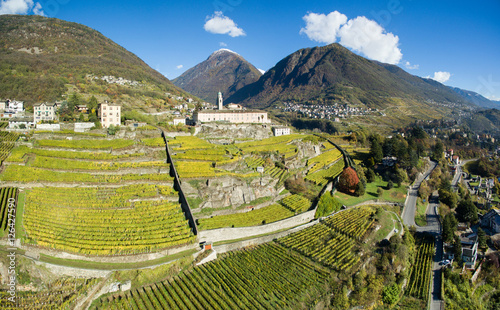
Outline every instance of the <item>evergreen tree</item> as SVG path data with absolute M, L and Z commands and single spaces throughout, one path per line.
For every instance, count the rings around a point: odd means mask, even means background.
M 388 180 L 387 187 L 388 191 L 389 190 L 393 188 L 394 186 L 393 182 L 391 179 L 389 182 Z
M 371 141 L 370 155 L 374 160 L 375 163 L 378 163 L 382 161 L 383 155 L 383 151 L 382 146 L 380 142 L 380 138 L 379 138 L 376 136 L 372 136 Z
M 469 199 L 465 199 L 461 200 L 456 209 L 457 216 L 460 221 L 463 222 L 467 222 L 473 224 L 477 222 L 478 220 L 477 209 L 473 202 Z
M 96 110 L 98 106 L 98 102 L 96 98 L 94 97 L 96 96 L 92 96 L 89 100 L 88 105 L 88 110 L 91 111 L 92 111 L 92 109 Z
M 356 187 L 355 194 L 358 197 L 363 196 L 365 193 L 365 187 L 363 183 L 361 182 L 359 182 Z
M 432 156 L 431 154 L 431 159 L 438 162 L 443 158 L 444 154 L 444 146 L 443 144 L 439 139 L 434 146 Z
M 477 232 L 478 240 L 478 247 L 484 251 L 486 250 L 488 246 L 487 245 L 487 240 L 486 235 L 483 229 L 479 227 Z
M 443 222 L 443 230 L 442 234 L 443 238 L 443 241 L 448 243 L 452 242 L 454 238 L 454 234 L 457 228 L 458 223 L 455 217 L 451 212 L 444 217 Z
M 374 182 L 376 177 L 376 175 L 373 169 L 369 168 L 368 168 L 365 175 L 366 177 L 367 182 L 370 183 Z

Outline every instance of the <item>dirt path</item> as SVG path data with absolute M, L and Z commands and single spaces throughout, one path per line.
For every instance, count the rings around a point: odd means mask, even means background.
M 107 276 L 94 286 L 87 294 L 80 297 L 76 304 L 74 309 L 76 310 L 80 310 L 87 309 L 89 308 L 93 300 L 94 300 L 103 294 L 105 294 L 109 289 L 109 285 L 108 283 L 111 277 L 111 274 Z

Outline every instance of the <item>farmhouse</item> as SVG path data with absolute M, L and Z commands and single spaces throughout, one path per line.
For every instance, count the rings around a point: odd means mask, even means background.
M 11 119 L 10 118 L 8 128 L 11 129 L 28 129 L 32 127 L 33 127 L 33 123 L 31 117 L 15 117 Z
M 5 112 L 8 112 L 16 114 L 19 113 L 24 112 L 24 102 L 20 101 L 12 100 L 7 99 L 5 102 Z
M 290 135 L 290 128 L 288 127 L 274 127 L 272 128 L 274 136 L 277 136 Z
M 56 116 L 57 104 L 55 103 L 51 104 L 47 103 L 38 103 L 33 106 L 34 110 L 34 123 L 37 123 L 43 121 L 51 121 L 56 120 Z
M 107 128 L 111 126 L 112 125 L 116 126 L 120 126 L 121 122 L 121 106 L 116 104 L 108 103 L 107 101 L 99 104 L 98 109 L 98 116 L 100 120 L 102 127 Z

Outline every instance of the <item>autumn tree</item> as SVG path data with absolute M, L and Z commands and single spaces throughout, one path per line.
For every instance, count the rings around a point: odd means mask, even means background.
M 357 186 L 360 181 L 358 176 L 355 170 L 351 167 L 346 167 L 343 171 L 340 176 L 339 183 L 339 190 L 340 190 L 346 193 L 354 193 L 357 188 Z

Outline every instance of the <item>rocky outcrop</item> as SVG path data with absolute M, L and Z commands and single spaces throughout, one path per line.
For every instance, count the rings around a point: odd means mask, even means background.
M 219 138 L 226 138 L 226 143 L 234 141 L 234 139 L 246 139 L 250 138 L 254 140 L 261 140 L 272 136 L 271 127 L 266 125 L 237 124 L 203 124 L 198 134 L 203 136 L 208 139 L 212 138 L 216 138 L 218 140 L 210 141 L 214 143 L 221 142 Z
M 217 178 L 198 183 L 196 187 L 192 186 L 185 186 L 186 195 L 194 197 L 200 197 L 204 200 L 200 205 L 200 209 L 207 208 L 212 208 L 216 209 L 230 207 L 235 208 L 243 204 L 247 204 L 259 198 L 266 197 L 273 197 L 279 194 L 275 188 L 277 180 L 265 175 L 264 177 L 251 180 L 252 181 L 230 177 Z

